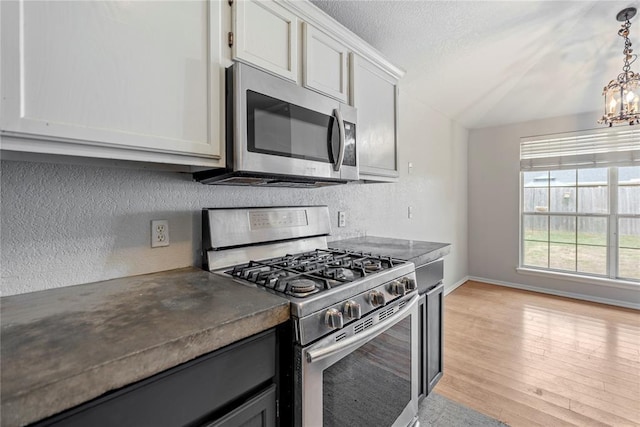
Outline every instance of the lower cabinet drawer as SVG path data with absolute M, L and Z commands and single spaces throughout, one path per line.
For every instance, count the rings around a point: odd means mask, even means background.
M 275 427 L 276 423 L 276 385 L 271 385 L 270 387 L 220 419 L 206 425 L 206 427 Z
M 36 426 L 133 426 L 174 427 L 197 423 L 214 416 L 216 411 L 233 401 L 272 381 L 276 374 L 276 337 L 275 330 L 270 330 L 226 347 L 131 385 L 110 393 L 58 415 L 37 423 Z

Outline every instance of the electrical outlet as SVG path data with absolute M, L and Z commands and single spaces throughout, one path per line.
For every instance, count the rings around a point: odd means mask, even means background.
M 412 219 L 413 217 L 413 209 L 410 205 L 408 208 L 408 219 Z
M 338 214 L 338 227 L 345 227 L 346 225 L 346 213 L 343 211 L 339 211 Z
M 169 227 L 168 220 L 151 220 L 151 247 L 162 247 L 169 246 Z

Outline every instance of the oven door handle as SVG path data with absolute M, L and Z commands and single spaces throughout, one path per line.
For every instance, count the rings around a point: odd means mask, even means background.
M 397 319 L 402 317 L 414 308 L 418 301 L 419 296 L 417 293 L 409 300 L 408 304 L 392 316 L 374 326 L 367 329 L 363 332 L 322 348 L 307 350 L 306 357 L 308 363 L 313 363 L 329 357 L 338 352 L 358 346 L 371 338 L 395 323 Z

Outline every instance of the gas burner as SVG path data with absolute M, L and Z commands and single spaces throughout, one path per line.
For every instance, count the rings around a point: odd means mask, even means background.
M 299 297 L 303 297 L 313 293 L 318 292 L 318 290 L 316 287 L 316 282 L 310 279 L 306 278 L 296 278 L 288 280 L 287 293 L 293 296 Z

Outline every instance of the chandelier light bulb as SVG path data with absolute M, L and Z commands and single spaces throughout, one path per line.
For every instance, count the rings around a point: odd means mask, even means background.
M 627 103 L 631 103 L 636 96 L 632 91 L 628 91 L 626 95 L 626 99 Z
M 630 113 L 637 114 L 639 113 L 638 107 L 639 101 L 639 97 L 636 95 L 630 103 L 631 104 L 629 107 Z

